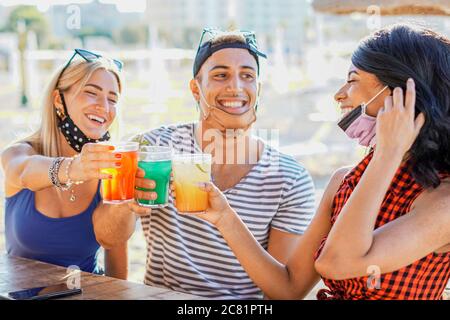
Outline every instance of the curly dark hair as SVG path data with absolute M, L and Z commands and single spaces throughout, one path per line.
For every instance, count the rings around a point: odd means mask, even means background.
M 391 88 L 400 87 L 405 91 L 407 78 L 414 78 L 416 90 L 416 117 L 420 112 L 425 115 L 425 123 L 408 153 L 408 157 L 412 166 L 412 174 L 415 180 L 425 188 L 437 188 L 440 184 L 439 173 L 450 173 L 450 40 L 443 35 L 426 28 L 409 24 L 396 24 L 379 30 L 370 36 L 362 40 L 352 56 L 352 63 L 358 68 L 374 75 L 384 84 Z

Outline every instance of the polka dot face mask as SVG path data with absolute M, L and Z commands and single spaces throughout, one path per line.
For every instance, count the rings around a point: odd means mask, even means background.
M 83 146 L 87 143 L 96 143 L 102 141 L 107 141 L 111 138 L 109 132 L 106 132 L 104 136 L 99 139 L 92 139 L 86 136 L 80 129 L 73 121 L 70 117 L 68 113 L 63 93 L 59 92 L 64 109 L 64 115 L 58 114 L 58 126 L 61 132 L 66 139 L 70 146 L 77 152 L 81 152 Z

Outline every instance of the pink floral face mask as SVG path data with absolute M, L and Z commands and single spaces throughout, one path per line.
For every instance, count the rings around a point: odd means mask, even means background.
M 349 138 L 354 139 L 358 139 L 358 143 L 363 146 L 374 146 L 376 141 L 376 117 L 373 117 L 366 114 L 366 107 L 373 101 L 383 92 L 389 87 L 386 86 L 381 90 L 371 99 L 367 103 L 363 103 L 359 106 L 347 114 L 339 121 L 338 125 L 346 134 Z

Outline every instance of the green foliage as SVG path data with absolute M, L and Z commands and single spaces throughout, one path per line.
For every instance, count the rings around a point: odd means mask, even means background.
M 93 27 L 84 27 L 82 28 L 76 32 L 76 36 L 81 38 L 89 36 L 101 36 L 109 38 L 112 38 L 111 32 L 106 30 L 97 29 Z
M 20 21 L 23 21 L 26 31 L 32 31 L 36 33 L 37 39 L 40 47 L 44 39 L 48 34 L 49 29 L 47 21 L 44 15 L 40 12 L 39 12 L 35 6 L 17 6 L 10 14 L 7 20 L 6 24 L 3 28 L 4 31 L 19 32 L 18 28 Z
M 182 43 L 179 44 L 183 47 L 189 48 L 193 48 L 198 49 L 195 47 L 197 47 L 199 39 L 199 35 L 200 35 L 202 30 L 198 28 L 192 27 L 186 27 L 183 31 L 183 38 Z
M 105 37 L 111 39 L 112 39 L 112 35 L 110 31 L 105 30 L 97 29 L 93 27 L 82 27 L 81 29 L 77 30 L 72 35 L 80 39 L 84 47 L 85 43 L 85 38 L 88 37 L 92 36 L 101 37 Z
M 136 44 L 146 44 L 148 37 L 148 30 L 146 24 L 135 24 L 131 25 L 126 25 L 115 34 L 114 38 L 116 43 L 121 44 L 127 45 Z
M 38 33 L 46 32 L 48 29 L 48 25 L 45 17 L 42 13 L 37 10 L 35 6 L 19 6 L 11 12 L 5 27 L 6 30 L 11 31 L 17 32 L 18 22 L 23 20 L 28 30 L 32 30 Z

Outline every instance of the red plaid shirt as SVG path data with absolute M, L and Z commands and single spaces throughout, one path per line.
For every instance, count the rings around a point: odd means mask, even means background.
M 366 299 L 442 299 L 442 295 L 450 276 L 450 252 L 438 254 L 431 253 L 419 260 L 396 271 L 380 275 L 377 281 L 372 275 L 370 281 L 368 276 L 342 280 L 322 279 L 329 290 L 321 289 L 317 295 L 318 300 L 327 299 L 347 299 L 351 300 Z M 401 165 L 394 176 L 393 181 L 384 199 L 374 228 L 378 228 L 408 213 L 415 199 L 419 196 L 423 189 L 412 177 L 409 170 L 410 165 L 406 162 Z M 346 202 L 362 176 L 372 157 L 373 151 L 348 173 L 342 182 L 333 200 L 331 223 L 333 225 Z M 326 240 L 325 236 L 316 254 L 316 258 L 320 255 Z M 450 176 L 450 174 L 441 174 L 442 178 Z M 369 286 L 368 281 L 374 285 Z

